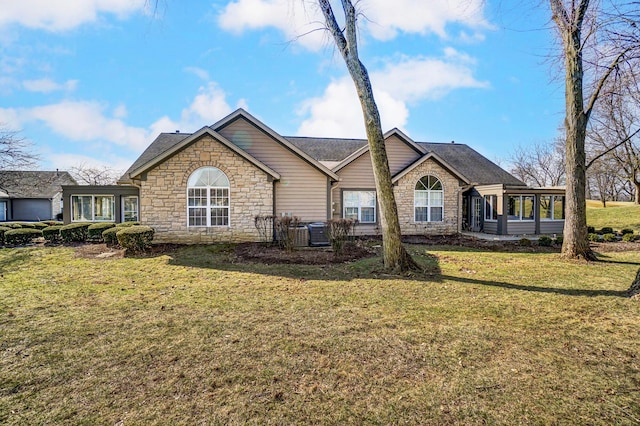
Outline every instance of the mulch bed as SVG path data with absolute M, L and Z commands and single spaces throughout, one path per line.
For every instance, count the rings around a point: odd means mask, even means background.
M 296 264 L 319 265 L 333 263 L 343 263 L 347 262 L 375 256 L 379 247 L 375 245 L 371 246 L 361 242 L 354 244 L 347 244 L 342 255 L 335 255 L 331 248 L 327 247 L 308 247 L 298 248 L 292 252 L 287 252 L 276 246 L 266 246 L 261 243 L 243 243 L 237 245 L 234 253 L 237 259 L 244 261 L 254 261 L 266 264 Z

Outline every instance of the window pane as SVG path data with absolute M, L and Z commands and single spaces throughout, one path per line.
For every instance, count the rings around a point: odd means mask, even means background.
M 92 196 L 72 196 L 72 221 L 93 221 L 91 206 L 92 200 Z
M 361 209 L 361 222 L 367 222 L 372 223 L 370 222 L 375 222 L 375 209 L 370 207 L 364 207 L 362 208 Z
M 228 208 L 211 208 L 211 226 L 223 226 L 228 225 L 228 212 L 229 212 Z
M 534 220 L 534 212 L 535 198 L 532 196 L 522 196 L 522 220 Z
M 430 194 L 430 206 L 443 206 L 443 193 L 439 191 L 433 192 L 435 191 L 431 191 Z
M 485 216 L 485 220 L 489 220 L 491 219 L 491 215 L 492 209 L 491 200 L 492 196 L 484 196 L 484 202 Z
M 422 177 L 416 184 L 415 189 L 417 191 L 427 190 L 429 189 L 429 185 L 428 176 L 424 176 L 426 177 Z
M 426 191 L 415 191 L 415 207 L 424 207 L 428 205 L 428 192 Z
M 350 219 L 357 220 L 358 218 L 358 208 L 356 207 L 345 207 L 344 212 L 345 210 L 344 216 L 346 219 Z
M 138 221 L 138 197 L 134 197 L 130 196 L 131 197 L 123 197 L 124 222 Z
M 418 222 L 426 222 L 427 220 L 427 207 L 416 207 L 415 210 L 415 221 Z
M 349 207 L 357 207 L 359 201 L 358 192 L 354 191 L 344 191 L 343 196 L 343 198 L 344 206 Z
M 444 220 L 443 219 L 443 208 L 441 207 L 431 207 L 430 210 L 431 214 L 430 221 L 435 222 Z
M 223 206 L 228 206 L 229 204 L 228 189 L 224 188 L 211 188 L 211 205 L 220 207 Z
M 443 190 L 441 182 L 435 177 L 433 176 L 429 176 L 429 189 L 434 190 Z
M 194 188 L 190 188 L 188 191 L 188 206 L 206 206 L 207 202 L 207 190 L 203 188 L 202 189 Z
M 99 221 L 115 221 L 115 205 L 113 196 L 95 196 L 94 205 L 94 220 Z
M 493 220 L 497 220 L 497 215 L 498 205 L 497 196 L 491 196 L 492 206 L 492 215 L 491 219 Z
M 553 211 L 555 220 L 561 220 L 565 219 L 565 197 L 563 196 L 555 196 L 554 199 Z
M 552 203 L 552 197 L 550 196 L 541 196 L 540 199 L 540 218 L 543 219 L 552 219 L 553 208 Z
M 518 196 L 509 196 L 508 203 L 508 219 L 511 220 L 519 220 L 520 218 L 520 197 Z
M 207 226 L 206 213 L 206 208 L 188 208 L 189 218 L 189 226 Z
M 360 206 L 369 207 L 375 207 L 375 192 L 369 191 L 364 191 L 359 193 L 360 197 Z

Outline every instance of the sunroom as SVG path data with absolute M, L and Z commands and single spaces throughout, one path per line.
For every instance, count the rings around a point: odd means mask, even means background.
M 476 186 L 468 195 L 470 201 L 467 212 L 471 231 L 500 235 L 545 235 L 562 234 L 564 229 L 565 211 L 565 187 L 537 187 L 497 185 Z

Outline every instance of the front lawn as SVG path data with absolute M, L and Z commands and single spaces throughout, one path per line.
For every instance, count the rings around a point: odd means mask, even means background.
M 640 233 L 640 205 L 629 202 L 606 202 L 606 208 L 602 208 L 602 203 L 592 200 L 587 200 L 587 224 L 598 229 L 605 227 L 611 227 L 617 231 L 625 228 L 634 229 L 636 234 Z
M 379 257 L 338 265 L 267 265 L 238 262 L 229 247 L 195 246 L 153 256 L 136 258 L 80 258 L 74 248 L 0 249 L 0 423 L 5 424 L 352 424 L 638 424 L 640 420 L 640 338 L 640 300 L 623 297 L 640 266 L 640 252 L 601 253 L 604 262 L 588 263 L 561 260 L 557 253 L 505 253 L 455 247 L 409 247 L 427 272 L 407 278 L 380 274 Z

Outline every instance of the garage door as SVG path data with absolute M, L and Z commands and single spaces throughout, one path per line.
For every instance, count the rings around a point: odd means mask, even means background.
M 12 201 L 12 211 L 13 215 L 12 220 L 17 221 L 31 221 L 50 220 L 52 213 L 51 201 L 44 199 L 20 199 Z

